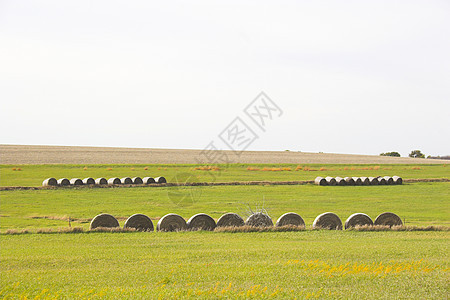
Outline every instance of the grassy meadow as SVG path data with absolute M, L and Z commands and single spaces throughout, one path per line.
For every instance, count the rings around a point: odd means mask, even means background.
M 274 298 L 304 299 L 313 298 L 357 299 L 447 299 L 449 291 L 449 232 L 366 232 L 304 231 L 300 232 L 254 233 L 222 233 L 200 232 L 162 233 L 108 233 L 1 235 L 2 245 L 0 252 L 1 280 L 0 298 L 9 299 L 32 299 L 77 298 L 85 299 L 118 298 L 176 299 L 195 298 L 223 298 L 259 299 Z
M 43 228 L 56 229 L 70 225 L 87 229 L 91 218 L 100 213 L 111 213 L 123 225 L 126 218 L 135 213 L 145 213 L 155 222 L 167 213 L 177 213 L 187 219 L 198 212 L 208 213 L 217 220 L 225 212 L 235 212 L 245 217 L 249 210 L 264 207 L 275 222 L 281 214 L 291 211 L 301 215 L 309 228 L 317 214 L 329 211 L 337 213 L 343 221 L 352 213 L 364 212 L 374 219 L 380 212 L 391 211 L 398 214 L 409 226 L 450 225 L 450 182 L 419 182 L 396 186 L 324 187 L 312 185 L 296 185 L 173 187 L 146 187 L 98 189 L 84 188 L 0 191 L 0 299 L 48 299 L 71 298 L 92 299 L 125 298 L 171 299 L 200 298 L 258 298 L 409 299 L 447 299 L 449 294 L 449 231 L 409 232 L 398 231 L 372 232 L 311 230 L 292 232 L 229 233 L 223 232 L 181 232 L 177 233 L 103 232 L 31 234 L 6 234 L 7 229 L 37 231 Z M 82 177 L 164 176 L 169 179 L 178 173 L 194 174 L 198 181 L 232 181 L 265 180 L 274 181 L 311 180 L 320 175 L 340 176 L 399 175 L 405 178 L 449 178 L 448 166 L 441 165 L 326 165 L 322 166 L 264 165 L 235 165 L 207 171 L 205 166 L 179 165 L 100 165 L 29 165 L 24 166 L 1 166 L 0 181 L 1 186 L 39 186 L 45 177 Z M 212 179 L 211 173 L 219 175 Z
M 331 165 L 319 165 L 315 164 L 305 165 L 280 164 L 276 165 L 242 164 L 219 165 L 215 166 L 166 164 L 167 165 L 0 165 L 0 186 L 41 186 L 43 180 L 49 177 L 62 178 L 80 178 L 91 177 L 95 178 L 102 177 L 108 178 L 115 177 L 153 177 L 164 176 L 170 183 L 174 177 L 187 175 L 192 176 L 191 180 L 201 182 L 260 181 L 282 181 L 313 180 L 318 176 L 338 176 L 342 177 L 351 176 L 400 176 L 404 178 L 450 178 L 450 166 L 446 165 L 346 165 L 339 164 Z
M 248 205 L 253 210 L 263 207 L 267 210 L 274 221 L 284 213 L 292 211 L 302 215 L 307 225 L 311 225 L 316 216 L 327 211 L 335 212 L 343 221 L 354 212 L 366 212 L 373 220 L 379 214 L 386 211 L 392 211 L 406 221 L 406 225 L 450 225 L 450 192 L 450 182 L 434 182 L 432 183 L 412 183 L 396 186 L 371 186 L 325 187 L 310 184 L 289 186 L 274 185 L 258 186 L 214 186 L 192 187 L 146 187 L 95 189 L 82 188 L 47 190 L 27 190 L 1 191 L 0 230 L 12 228 L 20 229 L 24 228 L 59 227 L 68 226 L 68 218 L 72 218 L 72 225 L 88 228 L 90 219 L 100 213 L 109 213 L 115 216 L 122 225 L 126 218 L 135 213 L 144 213 L 153 219 L 155 223 L 167 213 L 178 213 L 186 219 L 197 213 L 206 213 L 217 219 L 226 212 L 235 212 L 244 217 L 249 210 Z

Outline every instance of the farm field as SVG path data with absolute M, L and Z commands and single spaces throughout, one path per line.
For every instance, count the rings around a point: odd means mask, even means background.
M 149 177 L 165 176 L 169 183 L 176 181 L 175 176 L 179 176 L 181 180 L 189 177 L 191 181 L 203 182 L 260 181 L 288 181 L 311 180 L 318 176 L 338 176 L 342 177 L 351 176 L 400 176 L 406 179 L 411 178 L 450 178 L 450 167 L 444 164 L 410 165 L 388 165 L 366 164 L 362 165 L 354 164 L 345 165 L 339 164 L 239 164 L 225 165 L 221 164 L 212 166 L 200 165 L 178 165 L 174 164 L 152 165 L 66 165 L 57 164 L 53 165 L 0 165 L 0 186 L 41 186 L 43 180 L 49 177 L 62 178 L 68 178 L 103 177 L 107 178 L 116 177 Z
M 284 213 L 292 211 L 301 215 L 309 229 L 316 215 L 328 211 L 335 212 L 343 221 L 354 212 L 365 212 L 373 219 L 382 212 L 389 211 L 396 213 L 409 225 L 425 226 L 434 225 L 450 226 L 450 182 L 414 182 L 396 186 L 372 186 L 324 187 L 313 185 L 291 185 L 106 188 L 73 188 L 0 191 L 0 297 L 8 299 L 25 298 L 47 299 L 62 298 L 106 299 L 111 298 L 243 298 L 333 298 L 338 299 L 385 298 L 419 298 L 447 299 L 449 292 L 449 231 L 372 232 L 311 230 L 293 232 L 228 233 L 224 232 L 181 232 L 177 233 L 99 232 L 39 234 L 35 232 L 68 227 L 70 218 L 72 227 L 88 229 L 91 218 L 100 213 L 109 213 L 117 217 L 121 226 L 129 216 L 135 213 L 143 213 L 151 217 L 154 224 L 167 213 L 178 213 L 186 219 L 197 213 L 207 213 L 217 220 L 225 212 L 235 212 L 246 218 L 250 209 L 265 208 L 274 221 Z M 196 165 L 1 165 L 1 186 L 39 186 L 46 177 L 85 177 L 164 176 L 170 180 L 176 174 L 194 175 L 196 181 L 275 181 L 312 180 L 317 176 L 356 176 L 399 175 L 405 178 L 449 178 L 448 165 L 326 165 L 286 164 L 251 164 L 219 165 L 217 170 Z M 6 234 L 12 231 L 29 230 L 30 234 Z
M 91 299 L 130 298 L 167 299 L 202 298 L 206 299 L 228 297 L 245 299 L 260 298 L 275 298 L 394 299 L 447 299 L 449 291 L 449 232 L 372 232 L 302 231 L 304 232 L 246 233 L 182 232 L 178 233 L 105 233 L 1 235 L 2 245 L 0 252 L 1 287 L 0 296 L 5 299 L 30 298 L 38 299 L 71 298 Z
M 193 187 L 160 187 L 150 188 L 146 187 L 95 189 L 85 188 L 46 190 L 29 190 L 1 191 L 0 229 L 53 227 L 68 226 L 68 216 L 72 219 L 72 226 L 88 227 L 90 219 L 100 213 L 109 213 L 118 218 L 121 224 L 132 214 L 144 213 L 156 221 L 167 213 L 178 213 L 186 219 L 197 213 L 207 213 L 217 220 L 223 213 L 234 212 L 245 217 L 249 205 L 252 209 L 264 207 L 275 221 L 281 214 L 292 211 L 301 214 L 307 225 L 311 225 L 316 216 L 327 211 L 335 212 L 344 220 L 353 213 L 360 212 L 366 213 L 373 219 L 382 212 L 391 211 L 398 214 L 409 225 L 450 225 L 449 211 L 450 193 L 450 182 L 425 183 L 412 183 L 396 186 L 368 186 L 326 187 L 311 185 L 280 186 L 276 185 L 258 186 L 215 186 Z
M 0 145 L 1 164 L 150 164 L 197 164 L 201 161 L 214 162 L 213 157 L 225 155 L 227 163 L 264 164 L 279 164 L 283 163 L 300 164 L 329 164 L 333 163 L 348 164 L 444 164 L 449 162 L 444 160 L 424 159 L 404 157 L 392 157 L 373 155 L 365 155 L 303 152 L 297 151 L 250 151 L 236 152 L 228 150 L 217 152 L 207 150 L 205 156 L 205 150 L 173 149 L 138 148 L 104 147 L 58 146 L 16 145 Z

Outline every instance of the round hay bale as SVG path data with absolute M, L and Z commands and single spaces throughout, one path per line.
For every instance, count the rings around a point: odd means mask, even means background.
M 143 184 L 151 184 L 156 183 L 155 179 L 151 177 L 144 177 L 143 180 Z
M 83 181 L 81 179 L 77 178 L 73 178 L 70 180 L 70 184 L 73 185 L 83 185 Z
M 354 185 L 359 186 L 363 185 L 363 182 L 361 178 L 359 177 L 352 177 L 353 181 L 354 181 Z
M 340 177 L 336 177 L 335 180 L 336 180 L 336 184 L 339 186 L 345 186 L 346 184 L 346 183 L 345 179 Z
M 95 184 L 95 180 L 94 179 L 89 177 L 90 178 L 84 178 L 82 181 L 84 185 L 93 185 Z
M 113 178 L 108 179 L 108 184 L 110 185 L 114 185 L 121 184 L 121 182 L 120 178 L 115 177 Z
M 57 182 L 58 186 L 66 186 L 70 185 L 70 181 L 66 178 L 61 178 L 60 180 L 59 178 Z
M 161 176 L 162 177 L 157 177 L 155 178 L 155 182 L 159 184 L 164 183 L 166 183 L 167 182 L 165 178 Z
M 218 227 L 227 227 L 231 226 L 236 227 L 244 226 L 245 224 L 244 220 L 237 214 L 235 213 L 226 213 L 219 218 L 216 225 Z
M 355 185 L 355 180 L 351 177 L 345 177 L 344 179 L 346 183 L 346 185 L 352 186 Z
M 112 215 L 103 213 L 98 215 L 93 218 L 90 224 L 90 230 L 94 229 L 98 227 L 109 227 L 107 228 L 119 227 L 119 223 L 117 219 L 113 216 Z
M 95 184 L 99 185 L 103 185 L 108 184 L 108 180 L 104 178 L 99 178 L 95 179 Z
M 154 231 L 154 227 L 152 222 L 150 218 L 147 216 L 143 214 L 134 214 L 131 216 L 125 221 L 124 228 L 133 228 L 139 231 Z
M 396 226 L 401 226 L 404 224 L 403 223 L 399 216 L 393 213 L 389 212 L 385 212 L 379 215 L 378 215 L 374 222 L 374 225 L 378 225 L 391 226 L 389 227 Z
M 321 177 L 316 177 L 315 182 L 315 184 L 322 186 L 326 186 L 327 184 L 327 182 L 325 178 Z
M 176 214 L 171 213 L 164 216 L 158 221 L 157 226 L 157 231 L 181 231 L 186 229 L 187 227 L 186 221 L 180 216 Z
M 367 214 L 361 213 L 355 213 L 348 217 L 348 218 L 345 223 L 345 229 L 351 228 L 351 227 L 368 225 L 371 226 L 373 225 L 373 221 L 372 220 Z
M 259 212 L 257 212 L 248 217 L 245 223 L 245 225 L 256 227 L 269 227 L 273 226 L 273 222 L 271 218 L 267 215 L 263 213 Z
M 143 180 L 139 177 L 135 177 L 133 178 L 132 179 L 132 183 L 135 184 L 143 184 Z
M 125 177 L 120 179 L 121 180 L 121 184 L 133 184 L 133 182 L 131 178 L 129 177 Z
M 58 185 L 58 181 L 54 178 L 48 178 L 43 181 L 42 186 L 56 186 Z
M 216 223 L 213 218 L 208 215 L 203 213 L 199 213 L 191 217 L 187 222 L 187 228 L 191 230 L 201 230 L 212 231 L 216 228 Z
M 335 214 L 331 212 L 326 212 L 317 216 L 313 223 L 313 228 L 322 229 L 338 230 L 342 230 L 342 222 L 339 217 Z
M 286 213 L 281 216 L 280 216 L 275 225 L 276 227 L 291 225 L 301 227 L 305 227 L 305 223 L 301 216 L 295 213 L 291 212 L 287 213 Z
M 370 184 L 371 185 L 378 185 L 379 183 L 377 178 L 375 177 L 368 177 Z
M 331 177 L 326 177 L 327 185 L 334 186 L 338 183 L 336 181 L 335 178 Z
M 396 184 L 401 185 L 403 181 L 401 177 L 397 176 L 393 176 L 392 178 L 394 182 L 394 184 Z
M 385 179 L 387 185 L 393 185 L 394 183 L 394 181 L 392 177 L 388 176 L 384 176 L 383 178 Z
M 385 179 L 383 178 L 385 177 L 377 177 L 378 183 L 378 185 L 386 185 L 387 183 Z
M 370 185 L 370 181 L 368 177 L 360 177 L 362 184 L 363 185 L 367 186 Z

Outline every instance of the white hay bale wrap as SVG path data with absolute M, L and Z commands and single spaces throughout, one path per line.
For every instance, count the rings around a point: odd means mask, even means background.
M 387 183 L 384 177 L 377 177 L 378 183 L 378 185 L 386 185 Z
M 248 217 L 245 223 L 245 225 L 256 227 L 269 227 L 273 226 L 273 222 L 271 218 L 268 215 L 261 212 L 258 212 L 253 214 Z
M 74 186 L 83 185 L 83 181 L 81 179 L 77 178 L 72 178 L 70 181 L 70 185 L 76 185 Z
M 368 177 L 370 184 L 371 185 L 378 185 L 378 179 L 375 177 Z
M 186 221 L 180 216 L 176 214 L 171 213 L 164 216 L 158 221 L 157 226 L 157 231 L 179 231 L 186 230 L 187 226 Z
M 394 183 L 394 181 L 392 177 L 388 176 L 384 176 L 383 178 L 385 179 L 387 185 L 393 185 Z
M 336 180 L 336 184 L 339 186 L 345 186 L 346 184 L 346 182 L 344 178 L 340 177 L 336 177 L 335 180 Z
M 120 179 L 122 185 L 123 184 L 132 184 L 133 182 L 131 178 L 129 177 L 125 177 Z
M 159 184 L 164 183 L 166 183 L 167 182 L 165 178 L 166 177 L 159 176 L 161 177 L 156 177 L 155 180 L 155 182 Z
M 143 180 L 139 177 L 135 177 L 133 178 L 132 179 L 132 183 L 135 184 L 143 184 Z
M 57 182 L 58 186 L 68 186 L 70 185 L 70 181 L 66 178 L 61 178 L 60 180 L 59 178 Z
M 354 181 L 353 177 L 345 177 L 344 179 L 346 183 L 346 185 L 353 186 L 355 185 L 355 179 Z
M 362 184 L 363 185 L 367 186 L 371 184 L 369 178 L 367 177 L 360 177 Z
M 156 183 L 155 179 L 152 177 L 144 177 L 143 180 L 143 184 L 151 184 Z
M 352 227 L 368 225 L 371 226 L 373 225 L 373 221 L 372 220 L 367 214 L 361 213 L 355 213 L 348 217 L 348 218 L 345 223 L 345 229 L 351 228 Z
M 295 213 L 291 212 L 287 213 L 286 213 L 281 216 L 280 216 L 275 225 L 276 227 L 284 226 L 293 225 L 291 226 L 305 227 L 305 223 L 302 217 L 299 215 Z
M 89 178 L 84 178 L 82 181 L 84 185 L 94 185 L 95 183 L 95 182 L 94 178 L 87 177 Z
M 124 228 L 133 228 L 139 231 L 154 231 L 154 228 L 153 223 L 149 217 L 143 214 L 134 214 L 131 216 L 125 221 Z
M 330 178 L 329 176 L 325 178 L 327 182 L 327 185 L 334 186 L 338 183 L 336 182 L 335 178 L 331 177 Z
M 95 179 L 95 184 L 100 185 L 104 185 L 108 184 L 108 180 L 105 178 L 99 178 Z
M 119 227 L 119 223 L 115 217 L 109 214 L 107 214 L 103 213 L 98 215 L 93 218 L 90 224 L 90 228 L 91 230 L 99 227 L 105 227 L 110 228 Z
M 108 184 L 110 185 L 114 185 L 121 184 L 121 182 L 120 178 L 116 177 L 114 177 L 109 179 L 108 180 Z
M 48 178 L 43 181 L 42 186 L 56 186 L 58 185 L 58 181 L 54 178 Z
M 213 231 L 216 227 L 216 223 L 213 218 L 208 215 L 203 213 L 199 213 L 191 217 L 187 222 L 187 228 L 190 230 L 200 230 Z
M 331 212 L 326 212 L 317 216 L 313 223 L 313 228 L 322 229 L 338 230 L 342 230 L 342 222 L 339 217 L 335 214 Z
M 394 182 L 394 184 L 399 185 L 401 185 L 403 181 L 401 177 L 397 176 L 393 176 L 392 178 Z
M 359 186 L 363 185 L 363 182 L 361 178 L 359 177 L 352 177 L 353 181 L 354 181 L 354 185 Z
M 393 213 L 389 212 L 385 212 L 379 215 L 378 215 L 374 222 L 374 225 L 378 225 L 391 226 L 389 227 L 396 226 L 401 226 L 404 224 L 403 223 L 400 217 L 397 215 Z
M 327 182 L 325 178 L 321 177 L 316 177 L 315 182 L 316 185 L 325 186 L 327 185 Z
M 245 224 L 244 220 L 237 214 L 235 213 L 226 213 L 219 218 L 216 225 L 218 227 L 237 227 L 244 226 Z

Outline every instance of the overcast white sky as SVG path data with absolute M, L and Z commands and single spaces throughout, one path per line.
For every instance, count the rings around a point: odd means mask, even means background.
M 238 115 L 246 121 L 243 109 L 263 90 L 283 111 L 283 115 L 269 123 L 265 132 L 255 130 L 259 137 L 248 149 L 371 154 L 398 150 L 402 156 L 417 148 L 430 155 L 450 154 L 450 1 L 152 1 L 0 1 L 0 144 L 17 144 L 107 146 L 203 149 Z M 217 143 L 220 148 L 227 149 L 225 145 Z

